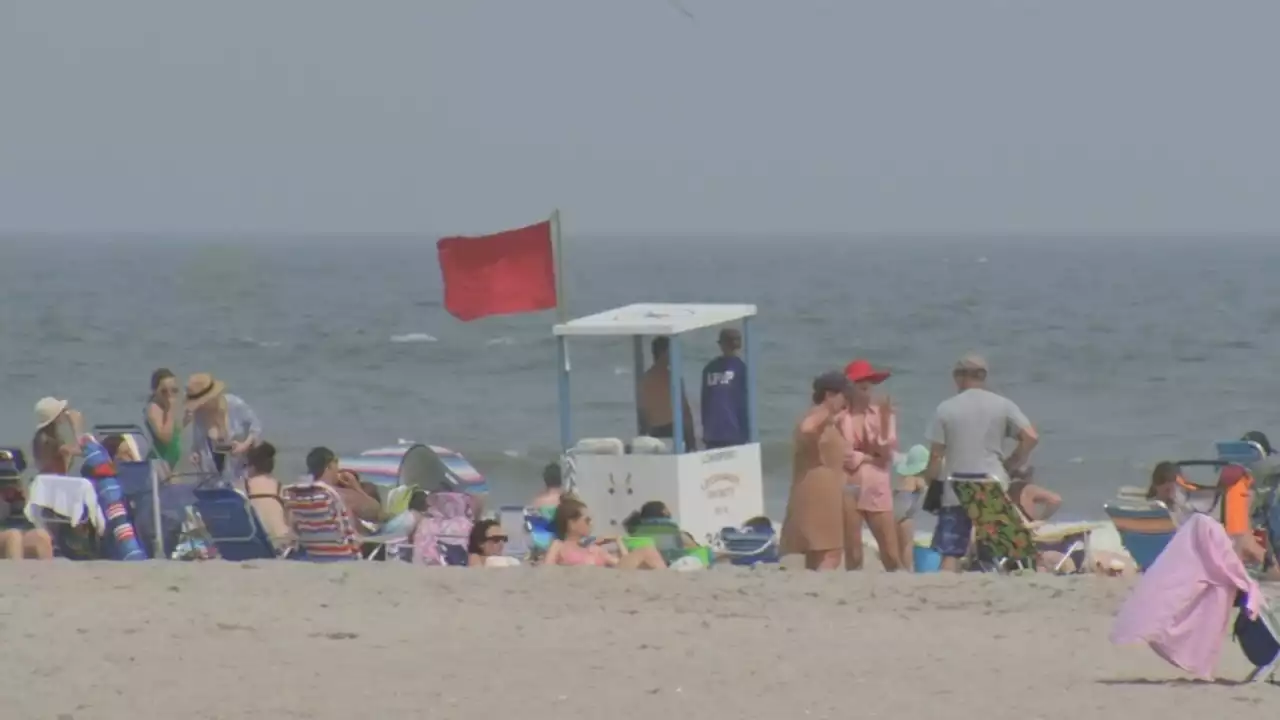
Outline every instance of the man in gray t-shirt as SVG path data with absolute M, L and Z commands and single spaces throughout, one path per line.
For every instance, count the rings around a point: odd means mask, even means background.
M 952 372 L 959 393 L 939 405 L 927 433 L 931 446 L 930 464 L 925 474 L 930 480 L 961 479 L 968 481 L 1008 483 L 1010 471 L 1022 468 L 1039 439 L 1034 427 L 1014 402 L 986 389 L 987 365 L 982 357 L 971 354 L 961 359 Z M 960 507 L 949 482 L 943 488 L 942 505 L 932 545 L 943 557 L 943 570 L 958 570 L 958 559 L 967 554 L 972 527 L 967 512 Z M 1006 459 L 1001 446 L 1007 437 L 1017 439 L 1017 447 Z

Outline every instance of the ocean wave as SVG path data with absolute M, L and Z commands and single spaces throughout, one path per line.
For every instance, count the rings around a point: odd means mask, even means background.
M 247 336 L 234 339 L 238 343 L 245 346 L 263 348 L 272 348 L 279 347 L 283 344 L 279 341 L 271 340 L 258 340 L 252 337 Z
M 391 335 L 390 342 L 399 344 L 412 343 L 426 343 L 437 342 L 437 338 L 429 334 L 423 333 L 409 333 L 405 334 Z
M 485 342 L 485 346 L 509 346 L 516 345 L 517 341 L 513 338 L 504 336 L 504 337 L 491 338 Z

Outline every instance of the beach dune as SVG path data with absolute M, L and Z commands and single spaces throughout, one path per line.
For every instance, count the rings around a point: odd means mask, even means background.
M 1235 720 L 1274 716 L 1280 688 L 1188 681 L 1144 647 L 1114 648 L 1107 639 L 1110 621 L 1132 581 L 1098 578 L 901 575 L 721 569 L 704 573 L 623 573 L 592 569 L 436 570 L 397 564 L 24 562 L 0 564 L 0 624 L 5 654 L 1 684 L 6 718 L 407 718 L 519 718 L 529 720 L 696 718 L 979 718 L 997 720 L 1190 718 L 1229 715 Z M 1220 677 L 1239 680 L 1251 669 L 1229 643 L 1223 653 Z

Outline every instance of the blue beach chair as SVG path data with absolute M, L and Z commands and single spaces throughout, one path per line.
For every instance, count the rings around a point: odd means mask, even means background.
M 771 525 L 749 523 L 741 528 L 728 527 L 721 529 L 712 547 L 716 555 L 727 557 L 734 566 L 753 566 L 757 564 L 775 564 L 779 562 L 778 536 Z
M 1249 618 L 1246 608 L 1247 593 L 1238 593 L 1235 605 L 1239 610 L 1233 628 L 1233 635 L 1246 657 L 1255 668 L 1243 682 L 1249 683 L 1261 681 L 1275 682 L 1274 678 L 1277 667 L 1280 663 L 1280 636 L 1275 619 L 1266 608 L 1261 609 L 1257 618 Z
M 1242 440 L 1233 440 L 1214 443 L 1218 458 L 1220 462 L 1242 465 L 1247 467 L 1259 461 L 1266 456 L 1260 444 L 1250 441 Z
M 1140 570 L 1144 571 L 1151 566 L 1176 533 L 1177 527 L 1167 508 L 1163 504 L 1154 502 L 1146 506 L 1135 506 L 1104 504 L 1104 510 L 1118 531 L 1123 546 L 1133 558 Z
M 195 501 L 194 506 L 211 540 L 215 545 L 221 558 L 226 560 L 239 561 L 277 558 L 277 553 L 257 515 L 244 497 L 232 489 L 219 488 L 215 489 L 198 489 L 194 491 Z

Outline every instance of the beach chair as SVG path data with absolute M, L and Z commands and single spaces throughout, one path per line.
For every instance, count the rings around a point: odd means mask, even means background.
M 1034 541 L 1040 554 L 1050 551 L 1060 553 L 1063 557 L 1053 567 L 1049 568 L 1052 572 L 1061 574 L 1068 561 L 1073 564 L 1075 573 L 1088 572 L 1087 562 L 1090 555 L 1091 537 L 1094 526 L 1086 523 L 1052 528 L 1036 528 L 1029 524 L 1032 529 Z
M 476 500 L 469 493 L 453 492 L 435 492 L 427 495 L 424 515 L 414 531 L 412 561 L 416 564 L 440 566 L 466 566 L 468 559 L 467 547 L 476 512 Z
M 129 517 L 148 556 L 155 559 L 157 533 L 161 540 L 161 558 L 171 558 L 182 540 L 183 527 L 188 511 L 196 502 L 194 490 L 197 485 L 180 482 L 183 476 L 172 476 L 169 481 L 161 482 L 159 478 L 162 471 L 163 461 L 116 463 L 116 478 L 124 494 Z
M 771 525 L 748 523 L 741 527 L 724 527 L 713 539 L 711 546 L 712 551 L 715 556 L 728 558 L 730 564 L 738 566 L 753 566 L 759 564 L 776 564 L 780 561 L 779 546 L 779 536 Z
M 228 488 L 194 490 L 195 508 L 211 541 L 215 544 L 220 558 L 232 561 L 242 561 L 258 559 L 274 559 L 280 556 L 267 534 L 262 524 L 246 498 L 236 491 Z
M 405 538 L 398 536 L 361 536 L 356 532 L 338 494 L 320 484 L 308 483 L 282 487 L 282 499 L 297 538 L 301 559 L 318 562 L 371 559 L 389 543 L 402 542 Z M 367 554 L 361 550 L 365 545 L 372 546 Z
M 1267 607 L 1261 608 L 1257 618 L 1250 618 L 1245 608 L 1248 597 L 1246 593 L 1238 593 L 1235 606 L 1239 609 L 1233 628 L 1232 636 L 1255 669 L 1243 681 L 1249 683 L 1264 681 L 1275 684 L 1275 674 L 1280 661 L 1280 635 L 1277 631 L 1280 625 Z
M 1132 556 L 1140 571 L 1144 571 L 1152 565 L 1176 533 L 1177 527 L 1167 507 L 1162 503 L 1153 501 L 1145 505 L 1130 505 L 1104 504 L 1104 510 L 1115 526 L 1125 550 Z
M 1242 465 L 1247 467 L 1265 458 L 1265 452 L 1259 443 L 1245 440 L 1216 441 L 1215 446 L 1218 461 L 1222 462 Z

